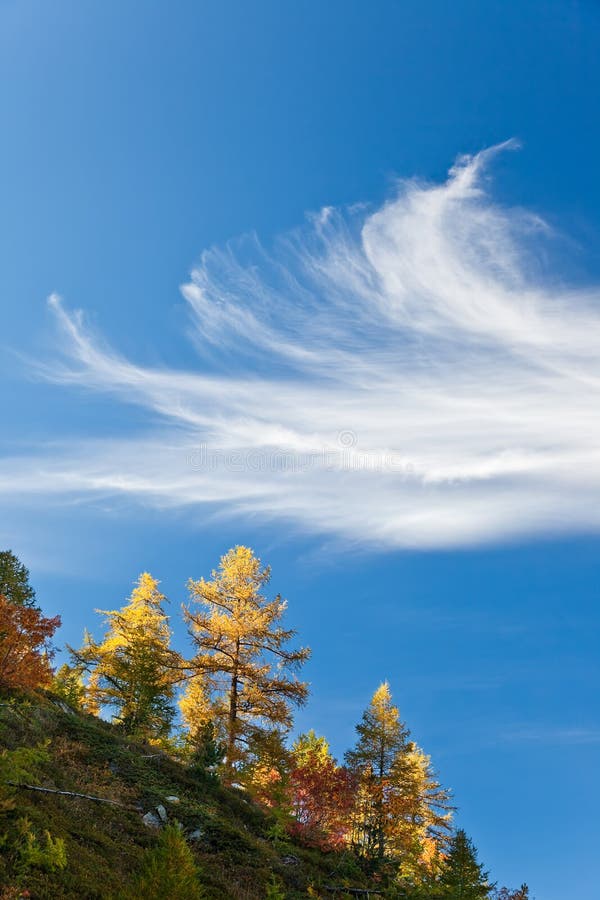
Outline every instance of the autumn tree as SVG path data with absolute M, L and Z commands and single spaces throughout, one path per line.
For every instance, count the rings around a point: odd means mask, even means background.
M 45 617 L 35 603 L 35 593 L 29 582 L 29 571 L 9 549 L 0 553 L 0 684 L 6 687 L 32 689 L 49 683 L 52 676 L 51 660 L 55 654 L 50 640 L 61 623 L 60 617 Z
M 192 763 L 203 770 L 213 770 L 223 759 L 225 752 L 225 746 L 223 742 L 223 729 L 219 727 L 213 706 L 203 681 L 199 676 L 188 680 L 179 700 L 179 705 L 185 741 L 185 746 L 191 757 Z
M 179 706 L 183 728 L 188 742 L 193 745 L 207 723 L 214 719 L 214 709 L 203 679 L 198 677 L 187 680 L 185 687 L 179 699 Z
M 16 605 L 30 607 L 35 607 L 35 592 L 29 583 L 29 571 L 10 550 L 6 551 L 0 551 L 0 595 L 4 596 L 8 601 Z
M 390 850 L 399 856 L 401 861 L 400 872 L 403 877 L 413 883 L 418 882 L 434 873 L 441 861 L 441 851 L 445 850 L 449 842 L 450 826 L 452 815 L 451 796 L 449 791 L 441 786 L 432 767 L 430 758 L 412 741 L 407 741 L 400 750 L 391 766 L 387 796 L 390 815 L 388 826 L 388 845 Z
M 432 768 L 430 759 L 409 737 L 409 731 L 401 720 L 398 708 L 393 704 L 389 684 L 383 683 L 376 691 L 357 728 L 358 740 L 355 748 L 346 754 L 347 762 L 356 774 L 357 784 L 351 842 L 361 855 L 381 861 L 385 855 L 395 858 L 406 884 L 415 884 L 435 871 L 450 828 L 451 808 L 449 792 L 440 785 Z
M 490 896 L 493 888 L 488 879 L 488 873 L 483 871 L 483 866 L 478 862 L 476 849 L 464 830 L 460 829 L 454 835 L 439 879 L 440 895 L 445 900 L 484 900 Z
M 5 687 L 14 688 L 33 689 L 48 684 L 52 677 L 51 661 L 55 651 L 50 642 L 61 621 L 59 616 L 48 618 L 35 606 L 13 602 L 3 595 L 0 595 L 0 684 Z
M 354 779 L 346 767 L 338 766 L 331 753 L 326 738 L 317 736 L 313 730 L 296 738 L 291 751 L 292 766 L 290 777 L 291 802 L 295 821 L 291 831 L 306 844 L 325 850 L 339 849 L 345 844 L 350 826 L 350 819 L 354 804 Z
M 291 753 L 285 744 L 285 734 L 277 728 L 253 730 L 249 735 L 243 761 L 236 775 L 258 804 L 272 813 L 279 827 L 277 836 L 284 838 L 292 817 L 290 790 Z
M 528 885 L 522 884 L 520 888 L 512 890 L 506 887 L 502 887 L 494 893 L 494 900 L 529 900 L 530 897 Z
M 237 546 L 221 558 L 219 569 L 212 572 L 212 580 L 189 581 L 191 605 L 184 611 L 196 652 L 191 664 L 191 677 L 203 679 L 218 721 L 223 723 L 226 745 L 226 761 L 229 779 L 233 778 L 235 768 L 242 758 L 249 738 L 256 730 L 290 727 L 292 705 L 304 703 L 307 695 L 307 685 L 299 680 L 295 673 L 309 656 L 308 648 L 290 649 L 288 643 L 296 633 L 280 625 L 287 603 L 278 595 L 269 602 L 261 592 L 270 580 L 270 567 L 264 567 L 249 547 Z
M 81 666 L 72 666 L 67 663 L 65 663 L 58 668 L 53 677 L 50 687 L 51 691 L 58 697 L 63 700 L 76 709 L 84 709 L 86 704 L 86 689 Z
M 96 709 L 109 708 L 115 712 L 115 720 L 129 733 L 135 733 L 145 737 L 161 736 L 168 732 L 175 711 L 173 705 L 174 685 L 181 672 L 180 656 L 170 648 L 171 631 L 168 617 L 163 608 L 165 599 L 158 589 L 159 582 L 148 573 L 142 573 L 127 603 L 119 610 L 106 611 L 98 610 L 106 619 L 108 628 L 103 641 L 97 642 L 87 633 L 82 649 L 77 651 L 71 650 L 75 663 L 89 673 L 88 700 Z
M 395 763 L 407 740 L 408 730 L 400 719 L 399 710 L 392 702 L 389 684 L 385 681 L 376 690 L 356 729 L 359 738 L 355 748 L 346 754 L 346 760 L 350 768 L 354 770 L 359 782 L 353 828 L 352 841 L 356 849 L 365 856 L 381 858 L 385 855 L 389 833 L 388 823 L 389 815 L 388 801 L 390 777 Z

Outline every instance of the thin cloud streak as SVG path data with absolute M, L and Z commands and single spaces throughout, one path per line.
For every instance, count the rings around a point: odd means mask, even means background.
M 600 359 L 598 345 L 600 287 L 572 288 L 541 270 L 539 249 L 551 235 L 547 224 L 525 210 L 500 208 L 484 190 L 485 165 L 511 142 L 459 160 L 443 185 L 401 181 L 393 198 L 378 210 L 322 211 L 267 253 L 255 238 L 205 252 L 182 291 L 191 311 L 191 336 L 199 356 L 197 372 L 137 366 L 90 333 L 80 312 L 69 313 L 56 295 L 49 299 L 61 328 L 63 359 L 36 368 L 44 379 L 112 394 L 117 402 L 136 404 L 148 412 L 148 428 L 132 437 L 76 442 L 40 455 L 3 460 L 0 494 L 26 491 L 35 495 L 124 495 L 148 504 L 196 509 L 208 504 L 227 515 L 249 514 L 365 546 L 425 548 L 463 546 L 542 533 L 599 529 L 600 523 Z
M 500 738 L 503 742 L 520 744 L 527 743 L 550 745 L 584 745 L 600 743 L 600 727 L 567 727 L 537 726 L 530 726 L 516 727 L 501 734 Z

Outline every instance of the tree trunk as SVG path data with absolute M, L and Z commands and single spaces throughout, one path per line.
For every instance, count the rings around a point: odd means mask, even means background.
M 236 645 L 236 649 L 233 668 L 231 684 L 228 723 L 227 759 L 228 781 L 232 781 L 234 772 L 234 761 L 236 742 L 237 711 L 238 707 L 238 678 L 239 656 L 239 649 L 240 643 L 238 638 Z
M 380 750 L 379 771 L 379 786 L 378 809 L 378 855 L 379 859 L 383 859 L 384 855 L 385 845 L 384 814 L 384 799 L 383 792 L 384 770 L 384 755 L 385 751 L 384 744 L 382 739 Z

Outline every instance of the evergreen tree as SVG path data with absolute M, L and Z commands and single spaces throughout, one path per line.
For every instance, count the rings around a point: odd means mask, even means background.
M 459 829 L 455 834 L 451 842 L 449 851 L 443 866 L 439 884 L 442 891 L 441 896 L 446 900 L 483 900 L 490 897 L 493 888 L 488 879 L 488 873 L 483 871 L 483 866 L 477 861 L 477 851 L 463 829 Z
M 85 709 L 86 689 L 81 668 L 80 666 L 71 666 L 65 663 L 56 671 L 52 680 L 50 687 L 52 692 L 76 709 Z
M 10 550 L 6 551 L 0 551 L 0 594 L 10 602 L 18 606 L 35 607 L 35 592 L 29 583 L 29 571 Z
M 256 730 L 282 727 L 287 728 L 291 723 L 291 705 L 305 702 L 308 685 L 299 681 L 294 673 L 309 656 L 309 649 L 289 649 L 286 645 L 296 632 L 282 628 L 280 622 L 287 606 L 280 596 L 269 602 L 261 592 L 270 579 L 270 569 L 263 567 L 250 548 L 237 546 L 222 557 L 218 571 L 213 571 L 211 580 L 190 581 L 189 586 L 193 604 L 184 611 L 197 652 L 191 663 L 193 677 L 201 678 L 207 690 L 218 721 L 223 727 L 226 745 L 226 761 L 229 781 L 233 778 L 236 766 L 245 755 L 242 746 Z
M 199 882 L 199 872 L 192 853 L 180 829 L 173 825 L 168 825 L 161 831 L 157 846 L 147 852 L 140 873 L 129 890 L 122 895 L 122 900 L 168 900 L 201 900 L 206 896 Z
M 82 649 L 72 652 L 76 665 L 89 672 L 88 703 L 96 712 L 101 708 L 114 709 L 115 719 L 129 733 L 134 733 L 146 738 L 162 736 L 167 733 L 175 711 L 173 705 L 174 684 L 181 672 L 181 659 L 170 647 L 171 632 L 168 617 L 163 609 L 164 597 L 158 590 L 158 581 L 148 573 L 142 573 L 127 604 L 119 610 L 97 611 L 105 616 L 109 627 L 102 642 L 96 643 L 88 633 Z
M 225 745 L 217 739 L 215 728 L 213 722 L 209 721 L 204 724 L 197 734 L 196 741 L 192 753 L 192 762 L 194 766 L 209 774 L 216 776 L 218 770 L 223 762 L 225 755 Z
M 286 900 L 286 895 L 282 887 L 281 882 L 273 873 L 266 887 L 265 900 Z

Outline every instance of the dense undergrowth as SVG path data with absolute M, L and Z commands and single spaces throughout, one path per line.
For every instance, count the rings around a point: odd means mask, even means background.
M 42 748 L 35 765 L 34 780 L 21 778 L 17 780 L 47 788 L 91 795 L 116 802 L 112 804 L 2 785 L 4 796 L 11 796 L 1 814 L 0 833 L 4 834 L 0 864 L 0 884 L 6 898 L 30 897 L 34 900 L 56 900 L 60 898 L 120 898 L 127 894 L 147 859 L 147 852 L 157 845 L 160 831 L 143 823 L 142 815 L 162 804 L 170 821 L 181 823 L 182 834 L 195 837 L 188 841 L 198 867 L 200 880 L 206 900 L 261 900 L 278 886 L 284 898 L 331 896 L 321 892 L 330 882 L 355 886 L 365 884 L 365 877 L 350 854 L 324 853 L 299 846 L 281 834 L 275 822 L 240 790 L 224 787 L 210 775 L 184 765 L 168 755 L 126 738 L 118 727 L 89 714 L 78 713 L 49 693 L 26 695 L 13 692 L 0 697 L 0 745 L 7 760 L 17 748 Z M 24 860 L 22 835 L 24 824 L 35 845 L 44 848 L 47 834 L 64 843 L 66 866 L 42 853 L 39 860 Z

